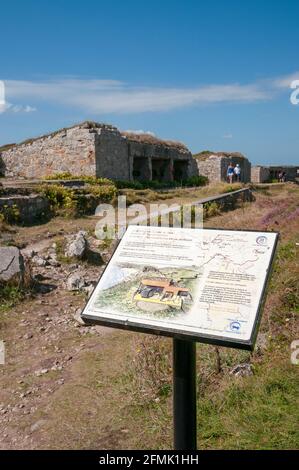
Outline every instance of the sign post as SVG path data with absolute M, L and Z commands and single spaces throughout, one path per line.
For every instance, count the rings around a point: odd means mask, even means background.
M 192 341 L 177 339 L 173 339 L 173 412 L 174 434 L 174 446 L 175 450 L 196 450 L 197 446 L 196 429 L 196 425 L 197 421 L 196 416 L 196 343 Z
M 196 450 L 196 342 L 248 350 L 253 350 L 257 335 L 278 238 L 278 233 L 270 232 L 211 229 L 195 229 L 137 226 L 130 225 L 127 230 L 102 275 L 82 314 L 85 322 L 146 333 L 173 337 L 173 390 L 174 446 L 176 450 Z

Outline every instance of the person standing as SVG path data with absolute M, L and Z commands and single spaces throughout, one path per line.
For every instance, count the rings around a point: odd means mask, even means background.
M 229 183 L 232 184 L 233 182 L 234 171 L 234 167 L 233 167 L 232 163 L 230 163 L 227 170 L 227 178 Z
M 234 168 L 234 172 L 236 179 L 237 182 L 240 182 L 241 180 L 241 169 L 239 164 L 236 164 L 236 167 Z

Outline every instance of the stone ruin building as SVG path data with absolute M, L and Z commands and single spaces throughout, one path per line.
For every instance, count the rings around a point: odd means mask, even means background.
M 28 140 L 19 144 L 13 144 L 0 147 L 0 176 L 15 179 L 37 179 L 61 173 L 70 173 L 75 176 L 89 176 L 104 177 L 112 179 L 130 181 L 134 180 L 181 181 L 193 176 L 202 175 L 207 177 L 210 183 L 226 181 L 227 169 L 229 163 L 241 165 L 241 182 L 266 182 L 277 178 L 280 171 L 285 171 L 287 181 L 296 181 L 299 176 L 299 166 L 251 166 L 250 161 L 240 153 L 216 152 L 204 151 L 193 156 L 186 146 L 177 142 L 162 140 L 147 134 L 138 134 L 120 131 L 111 125 L 87 121 L 72 127 L 62 129 L 47 135 Z
M 158 180 L 162 181 L 183 180 L 197 173 L 197 168 L 191 153 L 183 144 L 170 141 L 161 140 L 146 134 L 121 133 L 117 128 L 110 125 L 91 122 L 85 122 L 70 128 L 63 129 L 45 136 L 0 148 L 0 175 L 10 178 L 25 178 L 34 179 L 65 172 L 80 176 L 84 175 L 109 178 L 119 180 Z
M 239 164 L 241 169 L 241 181 L 246 183 L 251 181 L 251 163 L 245 156 L 240 153 L 235 152 L 231 153 L 223 152 L 216 152 L 204 151 L 193 156 L 196 160 L 199 174 L 203 175 L 208 177 L 210 183 L 213 183 L 223 181 L 227 181 L 227 169 L 230 163 L 234 165 Z
M 284 171 L 285 175 L 285 181 L 291 181 L 296 182 L 299 178 L 299 166 L 262 166 L 258 165 L 252 167 L 251 172 L 251 181 L 257 183 L 263 183 L 279 179 L 279 173 Z

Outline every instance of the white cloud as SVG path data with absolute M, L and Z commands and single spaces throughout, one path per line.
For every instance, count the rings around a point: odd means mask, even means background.
M 222 137 L 225 139 L 232 139 L 233 137 L 234 136 L 230 133 L 226 133 L 228 134 L 224 134 Z
M 150 131 L 145 131 L 141 129 L 137 130 L 130 130 L 130 129 L 123 132 L 139 135 L 145 134 L 148 135 L 155 137 L 155 133 L 154 133 Z
M 3 112 L 5 111 L 15 113 L 29 113 L 34 112 L 37 110 L 36 108 L 29 105 L 20 105 L 16 104 L 6 103 Z
M 299 71 L 285 76 L 279 77 L 273 80 L 273 84 L 275 87 L 283 89 L 284 88 L 289 88 L 291 87 L 291 83 L 295 80 L 299 80 Z
M 273 99 L 280 90 L 281 92 L 295 75 L 284 77 L 280 77 L 247 84 L 234 83 L 230 84 L 216 84 L 206 85 L 190 88 L 178 88 L 133 87 L 117 80 L 95 80 L 66 78 L 55 80 L 39 81 L 5 80 L 7 97 L 13 101 L 27 100 L 36 103 L 48 103 L 80 109 L 94 115 L 109 113 L 132 113 L 166 111 L 191 106 L 227 103 L 251 103 Z M 28 107 L 28 113 L 35 108 Z

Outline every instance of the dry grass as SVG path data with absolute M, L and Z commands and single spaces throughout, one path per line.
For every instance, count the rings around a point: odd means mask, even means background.
M 120 133 L 129 140 L 142 143 L 145 144 L 149 144 L 163 146 L 173 148 L 175 148 L 179 150 L 188 151 L 187 147 L 182 143 L 180 142 L 160 139 L 150 134 L 144 133 L 139 134 L 124 131 Z
M 221 157 L 231 157 L 246 158 L 244 155 L 238 152 L 215 152 L 206 150 L 193 155 L 194 158 L 200 160 L 204 160 L 208 159 L 211 155 Z

